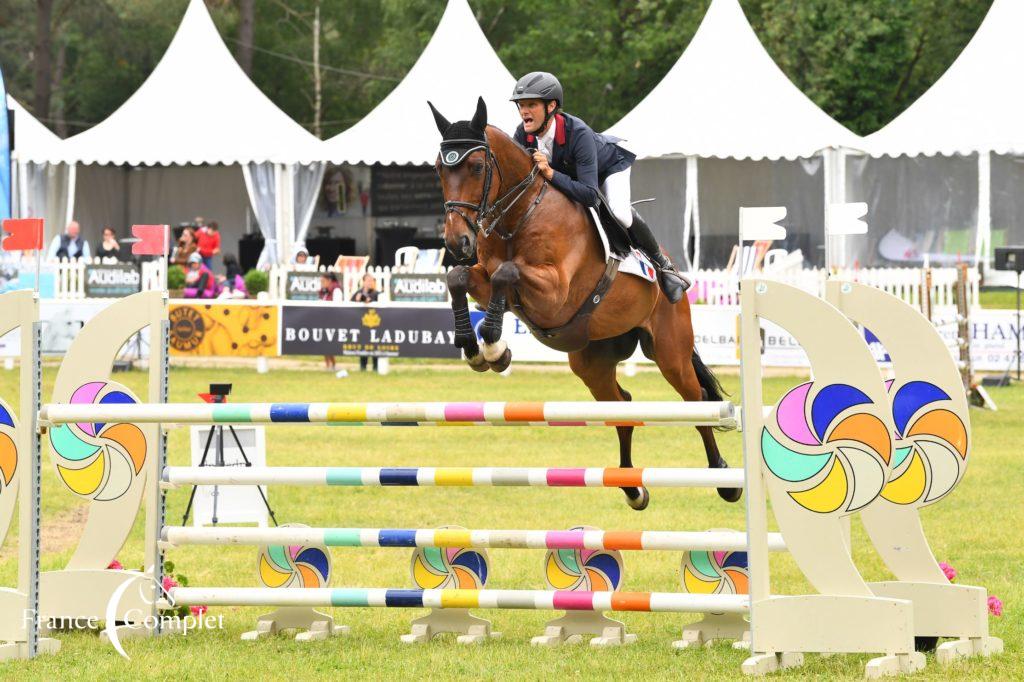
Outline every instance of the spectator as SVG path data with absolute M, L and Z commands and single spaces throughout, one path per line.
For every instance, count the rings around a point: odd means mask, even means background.
M 307 264 L 309 260 L 309 256 L 308 252 L 304 247 L 300 247 L 295 253 L 294 258 L 294 264 L 300 265 Z
M 321 287 L 319 294 L 319 299 L 323 301 L 331 301 L 335 300 L 335 292 L 340 292 L 341 288 L 336 275 L 329 272 L 323 272 L 320 277 Z M 336 369 L 336 360 L 334 355 L 324 355 L 325 366 L 328 371 L 335 371 Z M 336 371 L 336 376 L 340 378 L 347 376 L 347 371 L 343 369 Z
M 83 238 L 80 233 L 80 224 L 76 221 L 71 221 L 67 226 L 63 234 L 55 236 L 51 242 L 47 255 L 49 259 L 69 259 L 90 258 L 90 249 L 88 241 Z
M 223 258 L 226 274 L 217 277 L 220 288 L 220 292 L 217 298 L 226 298 L 243 299 L 247 297 L 247 290 L 239 263 L 236 257 L 232 254 L 225 254 Z
M 212 270 L 213 257 L 220 254 L 221 238 L 217 221 L 209 221 L 208 224 L 202 226 L 198 229 L 197 236 L 198 251 L 206 268 Z
M 120 260 L 120 246 L 117 238 L 116 233 L 112 227 L 107 226 L 103 228 L 103 235 L 101 243 L 97 249 L 96 255 L 100 258 L 112 258 Z
M 184 293 L 185 298 L 211 299 L 216 297 L 217 285 L 214 275 L 206 266 L 198 253 L 193 253 L 189 258 L 189 268 L 186 274 Z
M 369 304 L 376 303 L 379 297 L 379 293 L 376 287 L 376 280 L 372 274 L 366 273 L 362 279 L 362 287 L 353 294 L 351 301 L 356 302 Z M 360 356 L 360 371 L 366 371 L 369 358 L 366 356 Z M 373 371 L 378 370 L 378 359 L 375 355 L 372 359 Z
M 189 268 L 189 258 L 197 249 L 197 242 L 194 228 L 189 227 L 185 227 L 172 253 L 171 262 L 182 267 L 187 272 Z

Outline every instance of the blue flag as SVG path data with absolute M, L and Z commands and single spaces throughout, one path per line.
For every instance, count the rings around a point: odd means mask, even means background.
M 2 71 L 0 71 L 0 221 L 11 217 L 11 155 L 7 100 Z

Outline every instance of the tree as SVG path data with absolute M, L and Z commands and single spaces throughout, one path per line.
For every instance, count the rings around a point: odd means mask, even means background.
M 248 76 L 252 76 L 253 45 L 255 14 L 255 0 L 239 0 L 238 40 L 235 53 L 235 57 L 242 69 Z

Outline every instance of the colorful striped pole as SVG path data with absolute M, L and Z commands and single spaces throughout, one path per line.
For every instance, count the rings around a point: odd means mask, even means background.
M 244 606 L 371 607 L 466 609 L 480 608 L 585 611 L 612 611 L 745 613 L 749 611 L 749 598 L 745 595 L 717 595 L 657 592 L 610 592 L 527 590 L 497 590 L 350 588 L 237 588 L 225 587 L 195 588 L 175 587 L 168 594 L 175 605 Z
M 744 487 L 744 473 L 742 469 L 676 468 L 602 468 L 420 467 L 398 468 L 358 467 L 166 467 L 162 482 L 174 486 L 197 485 L 258 485 L 337 486 L 521 486 L 544 487 Z
M 442 402 L 404 403 L 264 403 L 204 404 L 182 403 L 145 404 L 47 404 L 40 409 L 40 421 L 46 425 L 69 423 L 105 422 L 205 424 L 302 423 L 405 426 L 432 424 L 439 425 L 540 425 L 563 426 L 671 425 L 736 427 L 736 408 L 731 402 L 624 402 L 606 401 L 602 402 L 473 402 L 451 403 Z
M 288 527 L 266 528 L 232 527 L 187 527 L 165 526 L 161 538 L 170 545 L 322 545 L 330 547 L 422 547 L 548 549 L 633 550 L 683 551 L 700 550 L 746 551 L 748 538 L 745 533 L 725 531 L 696 532 L 571 530 L 563 531 L 526 530 L 404 529 L 322 528 Z M 769 548 L 774 551 L 785 551 L 785 543 L 780 534 L 772 533 L 769 537 Z

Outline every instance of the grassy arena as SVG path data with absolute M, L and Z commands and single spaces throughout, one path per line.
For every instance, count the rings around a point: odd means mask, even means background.
M 744 654 L 722 645 L 703 651 L 674 652 L 668 645 L 691 618 L 674 614 L 623 614 L 638 643 L 621 649 L 593 650 L 586 646 L 549 650 L 530 647 L 529 637 L 541 633 L 550 611 L 482 611 L 505 637 L 481 647 L 460 647 L 449 639 L 418 648 L 401 644 L 397 637 L 422 610 L 332 609 L 336 622 L 353 626 L 349 638 L 300 645 L 287 635 L 260 642 L 241 642 L 240 636 L 266 608 L 213 608 L 213 615 L 223 614 L 224 630 L 127 643 L 128 662 L 90 633 L 62 634 L 63 650 L 58 656 L 4 664 L 4 674 L 26 679 L 66 679 L 87 670 L 89 678 L 283 679 L 355 675 L 397 680 L 419 675 L 441 678 L 657 678 L 736 679 Z M 269 496 L 279 521 L 342 527 L 429 527 L 452 524 L 489 529 L 557 529 L 585 523 L 612 530 L 744 528 L 743 506 L 723 503 L 712 490 L 654 490 L 650 508 L 641 514 L 627 508 L 619 491 L 599 489 L 458 488 L 454 489 L 327 489 L 272 487 Z M 992 619 L 993 634 L 1005 640 L 1007 654 L 989 661 L 976 660 L 943 670 L 932 664 L 914 679 L 1011 679 L 1024 677 L 1020 607 L 1024 600 L 1020 522 L 1024 508 L 1024 465 L 1020 457 L 1024 388 L 993 389 L 1000 412 L 973 412 L 973 461 L 963 484 L 949 499 L 925 511 L 924 523 L 937 557 L 958 569 L 960 583 L 984 585 L 1004 601 L 1005 616 Z M 618 460 L 614 433 L 604 428 L 407 428 L 276 426 L 266 429 L 269 465 L 614 466 Z M 585 388 L 566 372 L 520 368 L 509 377 L 475 375 L 464 368 L 398 364 L 387 377 L 355 373 L 344 381 L 316 371 L 280 370 L 261 376 L 250 370 L 172 369 L 171 400 L 190 401 L 213 380 L 234 382 L 234 401 L 457 400 L 589 400 Z M 254 547 L 187 547 L 168 555 L 193 586 L 256 586 Z M 410 587 L 407 549 L 333 549 L 333 586 Z M 71 554 L 84 506 L 60 487 L 44 449 L 43 569 L 60 569 Z M 705 459 L 695 430 L 657 427 L 636 430 L 634 455 L 640 466 L 704 466 Z M 626 589 L 676 591 L 679 584 L 679 555 L 661 552 L 626 554 Z M 493 588 L 544 588 L 540 550 L 490 550 Z M 861 679 L 866 656 L 808 657 L 806 667 L 784 679 Z M 788 555 L 772 555 L 773 587 L 792 594 L 809 588 Z M 652 371 L 621 380 L 637 399 L 675 399 L 668 386 Z M 855 520 L 855 555 L 867 580 L 887 576 Z M 16 523 L 0 556 L 1 584 L 14 585 Z M 129 568 L 143 563 L 141 519 L 118 559 Z M 170 463 L 184 466 L 189 460 L 187 430 L 170 434 Z M 189 491 L 179 489 L 168 496 L 168 523 L 179 523 Z M 794 376 L 767 379 L 765 399 L 774 399 L 799 379 Z M 741 465 L 738 435 L 718 436 L 730 464 Z M 0 372 L 0 395 L 15 403 L 17 372 Z M 145 396 L 145 375 L 136 371 L 117 378 Z M 738 396 L 738 377 L 726 373 L 722 380 L 731 395 Z M 55 370 L 44 373 L 44 396 L 49 396 Z

